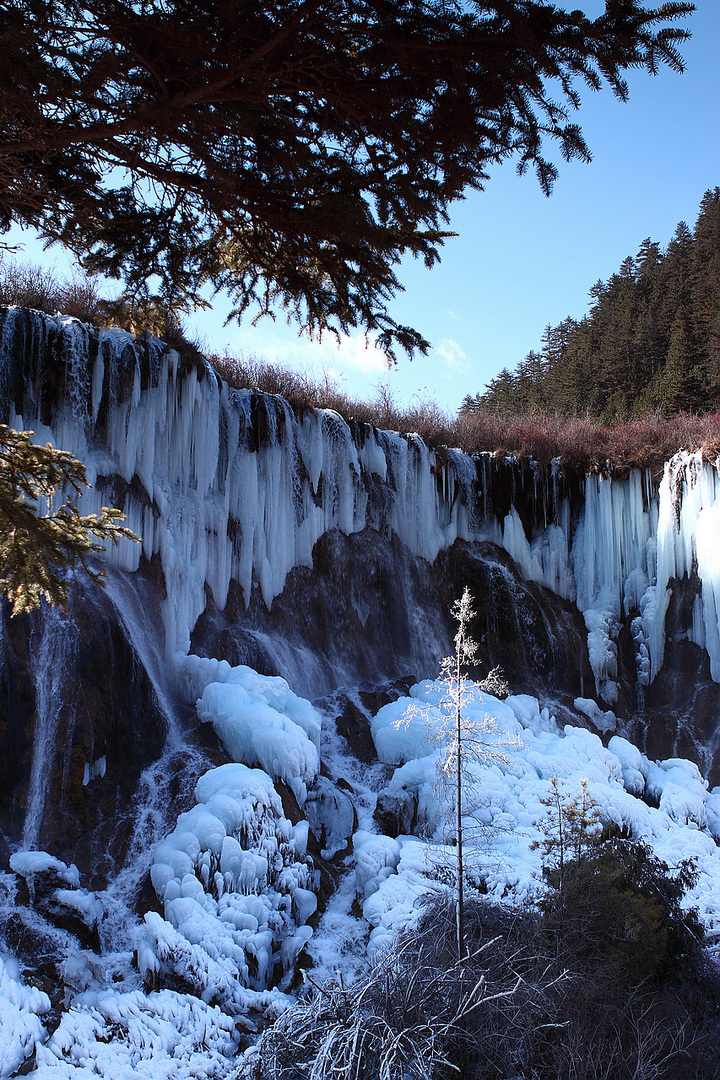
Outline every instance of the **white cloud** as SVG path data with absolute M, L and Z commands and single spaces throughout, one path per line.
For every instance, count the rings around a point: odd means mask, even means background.
M 342 366 L 349 365 L 367 373 L 376 372 L 387 372 L 389 366 L 385 355 L 377 346 L 376 339 L 371 336 L 366 340 L 364 333 L 360 332 L 354 335 L 343 335 L 338 343 L 333 335 L 329 335 L 323 339 L 321 347 L 329 353 L 326 361 L 338 363 Z
M 388 364 L 384 353 L 378 348 L 375 337 L 369 336 L 367 342 L 364 333 L 360 331 L 352 335 L 341 335 L 339 341 L 332 333 L 325 333 L 320 341 L 289 332 L 283 327 L 280 333 L 261 324 L 256 327 L 242 327 L 233 334 L 233 342 L 228 346 L 229 352 L 240 350 L 247 353 L 253 353 L 272 363 L 276 362 L 296 369 L 311 367 L 321 371 L 346 372 L 350 369 L 369 375 L 388 372 Z
M 470 370 L 471 366 L 466 354 L 459 343 L 449 338 L 441 339 L 434 351 L 440 357 L 443 367 L 442 373 L 444 377 L 449 378 L 466 373 Z

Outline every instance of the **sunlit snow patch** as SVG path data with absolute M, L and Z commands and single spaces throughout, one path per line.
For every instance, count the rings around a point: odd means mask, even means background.
M 318 748 L 321 722 L 318 714 L 309 702 L 293 693 L 284 678 L 263 676 L 243 664 L 233 667 L 226 662 L 189 655 L 178 662 L 186 698 L 196 702 L 199 717 L 212 725 L 228 753 L 234 760 L 250 766 L 259 766 L 270 776 L 290 784 L 300 802 L 304 802 L 305 786 L 319 771 Z
M 685 898 L 710 930 L 720 929 L 720 854 L 715 840 L 720 828 L 720 788 L 710 792 L 696 765 L 681 759 L 653 762 L 620 736 L 613 736 L 606 749 L 598 736 L 582 728 L 567 726 L 562 731 L 547 711 L 526 695 L 501 701 L 481 692 L 466 708 L 490 719 L 485 736 L 489 750 L 498 750 L 491 760 L 471 762 L 463 785 L 468 873 L 495 899 L 513 903 L 534 898 L 543 887 L 540 826 L 546 811 L 543 801 L 554 777 L 568 796 L 579 793 L 584 778 L 604 823 L 613 823 L 645 842 L 671 867 L 692 856 L 697 860 L 698 882 Z M 428 753 L 446 689 L 443 683 L 423 682 L 412 688 L 409 696 L 381 709 L 373 721 L 373 734 L 380 758 L 398 766 L 388 786 L 414 792 L 423 809 L 422 822 L 430 840 L 401 836 L 391 841 L 364 833 L 355 834 L 358 886 L 364 914 L 372 926 L 370 954 L 385 947 L 394 933 L 412 918 L 413 906 L 427 890 L 437 888 L 438 866 L 444 864 L 445 876 L 452 880 L 455 849 L 443 846 L 448 819 L 453 820 L 448 792 L 437 786 L 437 760 L 442 748 Z M 603 721 L 611 718 L 597 709 Z

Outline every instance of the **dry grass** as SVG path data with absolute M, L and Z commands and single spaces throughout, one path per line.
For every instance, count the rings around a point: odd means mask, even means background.
M 138 335 L 146 331 L 160 338 L 167 344 L 185 354 L 200 356 L 201 346 L 189 337 L 180 314 L 153 300 L 135 303 L 122 296 L 116 297 L 110 296 L 98 278 L 87 275 L 78 270 L 68 276 L 59 276 L 55 271 L 30 263 L 22 263 L 0 252 L 0 305 L 28 308 L 52 314 L 60 313 L 97 327 L 116 326 Z
M 0 256 L 0 304 L 8 306 L 15 305 L 52 313 L 60 312 L 89 323 L 100 321 L 103 300 L 97 281 L 78 272 L 66 278 L 58 278 L 53 271 L 28 263 L 20 263 L 5 256 Z
M 683 977 L 640 983 L 611 964 L 583 962 L 582 957 L 556 955 L 556 934 L 547 932 L 537 914 L 472 898 L 466 910 L 468 958 L 457 964 L 454 903 L 435 900 L 367 975 L 348 987 L 340 980 L 321 987 L 308 980 L 316 990 L 266 1029 L 254 1052 L 244 1057 L 235 1080 L 509 1080 L 709 1080 L 716 1078 L 719 1047 L 716 984 L 697 968 Z
M 212 355 L 208 360 L 229 384 L 238 388 L 252 388 L 284 397 L 297 413 L 311 407 L 334 409 L 349 422 L 360 422 L 405 433 L 418 432 L 431 446 L 455 446 L 469 453 L 488 452 L 505 453 L 546 463 L 558 458 L 563 464 L 589 471 L 609 470 L 619 475 L 633 468 L 659 469 L 677 450 L 702 450 L 708 459 L 715 460 L 720 454 L 720 412 L 701 416 L 686 413 L 667 418 L 657 414 L 607 426 L 591 420 L 538 413 L 506 419 L 491 412 L 464 414 L 452 418 L 429 399 L 402 410 L 387 387 L 380 386 L 374 399 L 360 403 L 343 392 L 327 373 L 319 378 L 297 373 L 252 357 L 240 360 Z
M 363 402 L 352 399 L 327 372 L 317 378 L 307 373 L 298 373 L 253 357 L 238 359 L 226 356 L 211 355 L 207 359 L 222 378 L 237 389 L 254 389 L 284 397 L 296 412 L 309 408 L 333 409 L 349 422 L 366 423 L 383 429 L 418 433 L 432 445 L 457 445 L 453 440 L 456 423 L 429 399 L 405 409 L 398 407 L 393 394 L 387 386 L 380 384 L 372 400 Z

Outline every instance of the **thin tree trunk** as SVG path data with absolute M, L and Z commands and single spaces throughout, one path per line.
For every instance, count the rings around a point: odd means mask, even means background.
M 464 929 L 464 877 L 463 854 L 462 799 L 462 755 L 461 700 L 461 632 L 458 636 L 458 643 L 456 657 L 456 681 L 457 693 L 456 726 L 456 838 L 457 864 L 456 919 L 458 960 L 462 961 L 465 956 Z

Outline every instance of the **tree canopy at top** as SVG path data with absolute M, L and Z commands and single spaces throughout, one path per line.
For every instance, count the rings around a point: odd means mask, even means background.
M 545 155 L 546 141 L 558 141 L 563 158 L 590 158 L 580 130 L 569 115 L 579 102 L 577 83 L 599 88 L 604 82 L 623 100 L 628 94 L 622 73 L 633 66 L 683 68 L 676 46 L 688 33 L 673 23 L 694 9 L 688 2 L 671 2 L 649 9 L 642 0 L 606 0 L 605 12 L 595 20 L 540 0 L 180 0 L 15 0 L 0 3 L 0 229 L 17 221 L 70 248 L 89 269 L 122 278 L 131 296 L 154 294 L 179 309 L 200 302 L 203 288 L 229 289 L 238 316 L 250 309 L 268 312 L 278 303 L 311 332 L 362 327 L 377 334 L 382 348 L 427 349 L 418 331 L 398 324 L 388 313 L 388 302 L 400 287 L 394 268 L 407 252 L 433 265 L 446 235 L 448 205 L 469 187 L 481 188 L 492 164 L 514 156 L 521 172 L 532 166 L 548 193 L 557 171 Z

